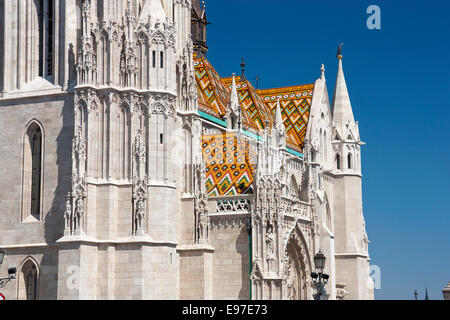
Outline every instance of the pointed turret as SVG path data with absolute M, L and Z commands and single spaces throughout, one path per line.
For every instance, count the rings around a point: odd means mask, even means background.
M 273 130 L 273 142 L 276 143 L 276 147 L 278 148 L 285 149 L 286 147 L 286 132 L 284 123 L 282 117 L 280 101 L 278 98 L 276 109 L 275 112 L 275 121 L 273 125 L 275 130 Z
M 239 101 L 237 91 L 236 83 L 235 79 L 235 75 L 233 72 L 232 80 L 231 97 L 230 102 L 232 111 L 233 110 L 237 115 L 237 113 L 239 106 Z
M 362 201 L 361 149 L 363 143 L 360 139 L 358 125 L 354 118 L 342 65 L 342 43 L 339 47 L 337 56 L 339 63 L 335 91 L 333 99 L 333 126 L 332 143 L 334 154 L 334 167 L 333 171 L 334 179 L 334 230 L 345 230 L 345 232 L 335 232 L 335 254 L 336 280 L 346 284 L 349 292 L 349 299 L 373 299 L 373 283 L 370 279 L 370 260 L 368 250 L 369 241 L 365 228 Z M 351 275 L 343 270 L 353 270 L 358 276 Z
M 275 118 L 275 124 L 276 128 L 279 132 L 279 133 L 283 135 L 285 132 L 285 128 L 284 123 L 282 117 L 281 110 L 280 101 L 278 98 L 277 104 Z
M 240 130 L 242 121 L 241 116 L 241 110 L 239 102 L 239 98 L 237 92 L 237 90 L 235 78 L 235 74 L 233 73 L 231 92 L 229 109 L 228 112 L 228 128 L 231 129 L 236 130 L 234 129 Z
M 342 55 L 338 53 L 338 57 L 339 63 L 335 89 L 333 99 L 333 103 L 332 107 L 333 111 L 333 121 L 337 124 L 337 128 L 340 134 L 342 135 L 346 134 L 346 129 L 347 124 L 353 124 L 355 123 L 348 91 L 345 79 L 342 62 Z

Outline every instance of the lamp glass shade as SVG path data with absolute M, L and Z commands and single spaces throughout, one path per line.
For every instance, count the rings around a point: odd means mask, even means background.
M 0 250 L 0 266 L 3 262 L 3 260 L 5 255 L 5 251 L 1 249 Z
M 326 258 L 324 254 L 323 254 L 320 249 L 319 251 L 314 257 L 314 262 L 316 269 L 318 269 L 323 270 L 325 265 Z

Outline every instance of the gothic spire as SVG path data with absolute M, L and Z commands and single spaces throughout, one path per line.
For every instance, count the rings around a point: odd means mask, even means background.
M 230 101 L 230 113 L 231 111 L 233 117 L 235 117 L 236 121 L 237 129 L 240 129 L 242 120 L 241 117 L 241 110 L 239 102 L 239 97 L 238 97 L 236 84 L 235 77 L 235 73 L 233 73 L 232 82 L 231 94 Z
M 342 57 L 341 50 L 338 51 L 338 70 L 335 88 L 333 99 L 333 121 L 337 123 L 337 127 L 341 134 L 345 134 L 345 128 L 348 123 L 355 123 L 352 108 L 348 92 L 342 65 Z
M 232 81 L 231 96 L 230 103 L 231 101 L 231 107 L 234 112 L 238 112 L 237 111 L 239 107 L 239 101 L 238 97 L 236 84 L 235 79 L 235 73 L 233 73 Z
M 285 130 L 284 122 L 283 121 L 282 117 L 280 104 L 280 100 L 278 98 L 277 103 L 276 112 L 275 117 L 276 115 L 275 121 L 275 125 L 280 134 L 284 134 Z
M 425 300 L 430 300 L 428 295 L 428 291 L 426 286 L 425 293 Z

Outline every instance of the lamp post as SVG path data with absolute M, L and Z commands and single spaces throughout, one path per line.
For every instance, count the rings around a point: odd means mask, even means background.
M 313 295 L 315 300 L 328 300 L 329 295 L 326 290 L 325 286 L 328 282 L 329 278 L 328 274 L 322 273 L 325 266 L 326 257 L 319 248 L 319 252 L 314 256 L 314 261 L 316 272 L 311 272 L 311 277 L 315 286 L 317 290 L 317 293 Z
M 4 288 L 9 281 L 16 278 L 16 268 L 9 268 L 8 271 L 8 278 L 0 278 L 0 288 Z M 4 257 L 6 253 L 3 249 L 0 249 L 0 265 L 3 263 Z

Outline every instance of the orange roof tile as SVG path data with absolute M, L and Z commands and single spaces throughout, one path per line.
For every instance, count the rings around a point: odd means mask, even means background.
M 287 136 L 295 142 L 291 147 L 293 147 L 299 151 L 303 150 L 304 140 L 306 133 L 314 87 L 314 84 L 295 86 L 270 89 L 256 90 L 268 108 L 275 114 L 278 98 L 280 101 L 282 116 L 286 130 Z

